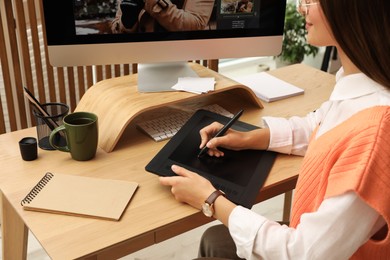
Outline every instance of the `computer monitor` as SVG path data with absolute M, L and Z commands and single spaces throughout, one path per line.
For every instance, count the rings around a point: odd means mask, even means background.
M 188 60 L 196 60 L 269 56 L 277 55 L 281 51 L 286 0 L 82 0 L 64 1 L 43 0 L 43 6 L 49 57 L 50 63 L 54 66 L 73 66 L 139 63 L 138 78 L 139 91 L 160 91 L 169 90 L 176 81 L 178 76 L 193 76 L 194 72 L 186 66 Z M 153 80 L 142 86 L 142 79 Z

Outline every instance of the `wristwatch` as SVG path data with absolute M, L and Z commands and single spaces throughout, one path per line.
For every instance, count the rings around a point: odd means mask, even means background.
M 222 191 L 218 190 L 215 190 L 206 200 L 203 204 L 202 207 L 202 211 L 206 217 L 212 217 L 214 214 L 214 206 L 213 206 L 216 199 L 220 196 L 225 196 L 225 195 Z

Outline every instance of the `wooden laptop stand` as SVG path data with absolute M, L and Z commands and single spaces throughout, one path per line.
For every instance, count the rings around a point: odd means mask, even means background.
M 250 103 L 259 108 L 263 108 L 262 104 L 251 89 L 232 80 L 218 73 L 196 63 L 190 63 L 193 70 L 201 77 L 214 77 L 216 81 L 215 91 L 200 95 L 186 92 L 178 92 L 174 91 L 170 92 L 142 93 L 137 91 L 137 74 L 104 80 L 94 85 L 84 94 L 76 108 L 75 111 L 86 111 L 94 113 L 98 116 L 99 132 L 99 145 L 105 152 L 112 152 L 126 128 L 135 118 L 143 113 L 164 107 L 181 103 L 185 101 L 189 101 L 220 94 L 233 95 L 235 99 L 239 98 L 245 100 Z

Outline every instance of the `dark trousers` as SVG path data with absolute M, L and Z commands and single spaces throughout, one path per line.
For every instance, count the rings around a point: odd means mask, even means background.
M 236 247 L 227 227 L 221 224 L 221 225 L 212 226 L 206 230 L 202 236 L 199 249 L 199 254 L 197 259 L 208 260 L 240 260 L 236 253 Z

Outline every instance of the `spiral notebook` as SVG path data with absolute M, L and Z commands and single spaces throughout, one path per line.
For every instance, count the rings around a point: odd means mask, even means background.
M 42 178 L 32 189 L 21 202 L 24 209 L 27 210 L 78 216 L 91 217 L 113 220 L 119 220 L 138 187 L 138 183 L 119 180 L 104 179 L 47 172 Z

